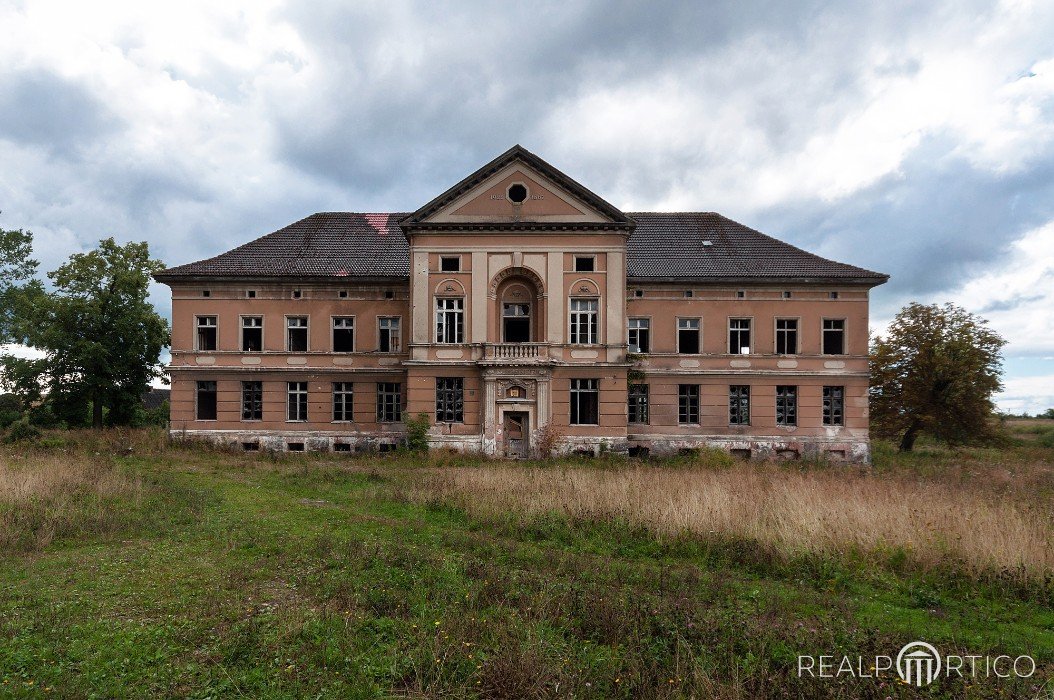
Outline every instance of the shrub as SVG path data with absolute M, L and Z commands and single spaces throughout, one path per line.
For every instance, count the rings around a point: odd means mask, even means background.
M 17 397 L 11 394 L 0 395 L 0 429 L 6 428 L 21 418 L 22 414 L 21 403 Z
M 540 427 L 537 432 L 536 439 L 536 450 L 539 457 L 544 459 L 548 459 L 554 456 L 564 436 L 562 432 L 550 422 Z
M 1054 448 L 1054 429 L 1051 429 L 1041 435 L 1038 439 L 1039 444 L 1045 447 Z
M 412 452 L 419 453 L 428 451 L 428 433 L 430 426 L 430 419 L 427 413 L 421 412 L 416 417 L 406 419 L 405 423 L 406 427 L 406 431 L 407 449 Z
M 8 432 L 4 437 L 4 443 L 13 443 L 37 440 L 41 435 L 41 431 L 30 423 L 25 417 L 12 424 Z

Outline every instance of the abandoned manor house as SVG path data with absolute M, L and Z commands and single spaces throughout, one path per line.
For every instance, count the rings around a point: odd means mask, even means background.
M 155 277 L 172 289 L 171 428 L 173 435 L 228 443 L 248 449 L 361 451 L 390 449 L 404 441 L 406 420 L 427 414 L 430 446 L 520 457 L 554 445 L 558 451 L 662 453 L 713 445 L 743 456 L 868 461 L 868 292 L 889 276 L 818 257 L 712 212 L 623 212 L 524 148 L 515 146 L 412 213 L 317 213 L 216 257 L 167 269 Z

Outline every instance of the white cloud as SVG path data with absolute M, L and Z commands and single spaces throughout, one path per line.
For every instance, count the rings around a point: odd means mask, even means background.
M 1017 414 L 1028 413 L 1034 415 L 1054 407 L 1054 374 L 1050 375 L 1012 378 L 1005 381 L 1005 387 L 1003 392 L 996 396 L 996 403 L 1002 412 Z

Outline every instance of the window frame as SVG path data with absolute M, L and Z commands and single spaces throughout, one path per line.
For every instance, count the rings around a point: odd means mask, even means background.
M 195 327 L 194 344 L 196 352 L 214 352 L 219 350 L 219 336 L 218 315 L 195 315 Z M 201 329 L 213 329 L 213 347 L 208 349 L 200 347 L 201 333 Z M 201 319 L 212 319 L 212 325 L 202 325 Z
M 241 380 L 241 422 L 258 422 L 263 420 L 263 382 L 259 380 L 253 380 L 249 381 Z M 255 399 L 249 399 L 254 401 L 254 414 L 258 412 L 258 417 L 246 417 L 247 395 L 246 395 L 250 385 L 255 385 L 259 393 Z
M 700 425 L 701 419 L 701 406 L 700 399 L 701 393 L 699 384 L 678 384 L 678 425 L 683 426 L 696 426 Z M 694 421 L 692 414 L 694 410 Z
M 822 317 L 820 331 L 820 354 L 827 356 L 843 356 L 848 355 L 848 338 L 847 319 L 844 317 Z M 828 329 L 825 327 L 828 322 L 841 322 L 841 352 L 833 353 L 826 352 L 826 335 L 829 330 L 840 330 L 838 329 Z
M 651 340 L 650 336 L 651 320 L 651 316 L 635 316 L 627 318 L 627 344 L 628 352 L 638 354 L 649 354 L 651 351 Z M 635 347 L 631 339 L 631 335 L 635 330 L 638 334 L 642 330 L 646 333 L 647 343 L 645 348 L 641 348 L 639 341 Z M 638 322 L 643 321 L 646 325 L 642 328 L 634 328 L 631 324 L 636 321 Z M 637 350 L 632 349 L 637 346 Z
M 344 354 L 356 352 L 357 335 L 356 320 L 356 315 L 330 315 L 331 345 L 332 352 Z M 336 333 L 338 329 L 336 325 L 338 320 L 351 320 L 351 325 L 350 329 L 352 337 L 351 350 L 336 350 Z M 340 330 L 348 330 L 346 327 Z
M 572 253 L 572 263 L 570 271 L 575 272 L 593 273 L 597 271 L 597 254 L 586 254 Z M 586 270 L 579 269 L 578 264 L 579 260 L 590 260 L 590 269 Z
M 699 355 L 703 354 L 703 328 L 702 317 L 698 316 L 685 317 L 676 316 L 676 348 L 677 354 L 690 355 Z M 686 352 L 681 349 L 681 330 L 689 331 L 695 330 L 697 334 L 697 350 L 694 352 Z M 682 321 L 687 322 L 696 321 L 696 329 L 686 328 L 682 329 L 681 326 Z
M 436 344 L 449 345 L 458 345 L 465 344 L 465 312 L 466 308 L 465 297 L 461 296 L 436 296 L 433 306 L 435 311 L 434 340 Z M 453 340 L 446 340 L 451 316 L 454 321 Z M 442 305 L 449 302 L 459 302 L 460 306 L 456 308 L 442 308 Z
M 822 425 L 832 427 L 845 427 L 845 407 L 846 389 L 845 385 L 823 385 L 821 392 L 821 403 Z M 836 400 L 838 403 L 837 421 L 836 419 L 835 405 Z M 835 391 L 839 392 L 840 396 L 835 396 Z M 827 397 L 830 391 L 831 396 Z
M 305 423 L 309 422 L 309 382 L 305 381 L 287 381 L 286 423 Z M 297 418 L 291 418 L 293 405 L 292 400 L 296 395 Z M 300 385 L 304 387 L 300 391 Z
M 801 317 L 778 316 L 773 319 L 773 351 L 775 355 L 786 356 L 796 356 L 800 354 L 800 350 L 801 340 L 800 336 L 801 332 Z M 793 352 L 785 352 L 781 353 L 779 350 L 779 341 L 781 330 L 778 325 L 782 321 L 794 321 L 794 338 L 795 340 Z
M 729 385 L 728 398 L 728 424 L 731 426 L 751 426 L 751 385 Z M 745 420 L 743 419 L 742 410 L 745 404 L 746 409 L 745 414 Z M 737 401 L 738 405 L 733 408 L 733 401 Z M 738 420 L 733 420 L 733 418 L 738 418 Z
M 397 423 L 402 422 L 403 400 L 404 395 L 402 382 L 376 382 L 376 419 L 378 423 Z M 393 396 L 395 397 L 393 418 L 387 418 L 385 412 L 389 407 L 390 402 L 385 400 Z M 381 387 L 395 387 L 394 392 Z
M 799 387 L 796 385 L 776 385 L 775 390 L 775 418 L 777 426 L 786 427 L 797 427 L 798 423 L 798 401 Z
M 398 354 L 402 352 L 402 332 L 401 315 L 384 315 L 377 317 L 377 352 L 385 354 Z M 382 321 L 393 321 L 397 321 L 396 334 L 396 348 L 392 350 L 391 337 L 392 328 L 383 328 Z M 381 346 L 381 339 L 384 331 L 387 331 L 389 339 L 389 350 L 384 350 Z
M 650 389 L 649 384 L 642 382 L 635 383 L 630 383 L 627 388 L 627 420 L 628 424 L 639 425 L 650 425 Z M 643 413 L 643 420 L 635 420 L 634 416 L 640 417 L 641 409 Z M 634 394 L 635 389 L 643 391 L 638 391 L 636 398 Z
M 464 377 L 456 376 L 437 377 L 435 385 L 435 423 L 458 424 L 464 423 Z M 441 383 L 451 383 L 453 386 L 441 387 Z
M 522 341 L 509 341 L 506 337 L 506 319 L 525 319 L 527 322 L 527 334 L 529 339 L 534 337 L 534 305 L 531 301 L 526 302 L 512 301 L 501 301 L 500 334 L 502 343 L 515 342 L 520 342 Z M 510 316 L 505 313 L 506 307 L 515 306 L 527 307 L 528 314 L 522 316 L 516 315 Z M 521 342 L 533 342 L 535 341 L 529 340 Z
M 285 351 L 292 353 L 303 353 L 310 352 L 310 315 L 295 314 L 293 315 L 285 315 Z M 294 350 L 292 347 L 290 331 L 295 329 L 298 330 L 303 328 L 305 339 L 305 346 L 303 350 Z M 295 319 L 303 319 L 305 323 L 303 326 L 290 326 L 290 322 Z
M 439 263 L 437 272 L 449 272 L 458 273 L 463 272 L 462 259 L 462 254 L 438 254 Z M 449 270 L 444 267 L 444 261 L 448 260 L 456 260 L 456 269 Z
M 601 336 L 600 319 L 600 296 L 573 296 L 568 299 L 568 345 L 591 346 L 599 345 Z M 587 341 L 574 340 L 578 334 L 575 327 L 581 325 L 580 316 L 586 316 Z M 575 310 L 573 307 L 576 302 L 593 302 L 596 306 L 590 311 Z M 592 315 L 592 323 L 589 322 L 590 314 Z
M 600 426 L 600 378 L 570 378 L 569 383 L 569 425 L 578 426 Z M 583 420 L 582 409 L 582 402 L 583 396 L 592 396 L 596 399 L 593 407 L 595 411 L 595 416 L 586 416 L 586 418 L 592 417 L 596 419 L 588 422 Z M 580 384 L 584 382 L 592 384 L 584 387 Z
M 333 381 L 331 388 L 332 403 L 331 422 L 336 423 L 350 423 L 355 421 L 354 414 L 354 381 Z M 341 397 L 339 403 L 341 409 L 340 418 L 338 418 L 338 396 Z
M 726 326 L 726 352 L 730 355 L 748 355 L 755 354 L 753 341 L 754 337 L 754 316 L 728 316 Z M 746 332 L 748 336 L 748 342 L 747 347 L 749 352 L 745 353 L 732 351 L 732 336 L 733 330 L 741 332 L 744 329 L 732 329 L 732 321 L 746 321 L 747 325 Z M 742 348 L 742 343 L 739 347 Z
M 245 314 L 239 316 L 239 351 L 252 353 L 263 352 L 265 347 L 265 316 L 261 314 Z M 260 338 L 260 346 L 259 350 L 253 350 L 245 349 L 245 329 L 254 330 L 259 328 Z M 246 321 L 251 319 L 259 319 L 261 325 L 257 326 L 246 326 Z

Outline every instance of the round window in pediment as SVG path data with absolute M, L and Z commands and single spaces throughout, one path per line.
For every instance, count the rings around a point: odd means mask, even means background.
M 519 183 L 515 183 L 510 186 L 507 191 L 507 196 L 509 200 L 516 204 L 521 204 L 528 198 L 528 191 L 525 185 Z

